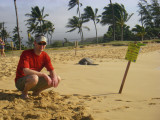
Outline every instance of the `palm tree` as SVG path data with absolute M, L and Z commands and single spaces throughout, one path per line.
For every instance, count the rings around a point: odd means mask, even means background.
M 71 32 L 77 29 L 78 29 L 78 32 L 79 34 L 82 28 L 82 24 L 84 23 L 84 21 L 79 19 L 79 18 L 75 16 L 74 15 L 72 19 L 69 19 L 68 25 L 65 27 L 69 28 L 73 28 L 70 30 L 66 32 Z M 86 30 L 90 30 L 87 26 L 83 26 L 83 28 L 88 29 Z M 83 34 L 83 33 L 79 35 L 83 37 Z M 83 42 L 83 41 L 82 40 L 82 42 Z
M 111 0 L 110 3 L 108 6 L 104 7 L 104 12 L 102 14 L 101 22 L 99 22 L 103 25 L 108 25 L 106 24 L 111 25 L 112 25 L 113 32 L 112 33 L 112 37 L 113 35 L 112 39 L 115 40 L 116 36 L 115 31 L 116 27 L 115 24 L 116 26 L 116 21 L 115 17 L 119 17 L 120 16 L 118 11 L 122 10 L 121 9 L 121 7 L 118 3 L 112 4 Z M 113 15 L 114 13 L 114 17 Z
M 68 5 L 69 7 L 68 11 L 69 10 L 73 8 L 77 5 L 78 5 L 77 12 L 78 15 L 79 13 L 79 18 L 81 18 L 80 8 L 82 5 L 83 4 L 78 1 L 80 0 L 70 0 Z
M 18 16 L 16 4 L 16 0 L 14 0 L 15 9 L 16 15 L 17 26 L 17 30 L 19 42 L 19 48 L 21 51 L 21 41 L 19 31 L 19 29 Z
M 16 46 L 16 48 L 20 48 L 19 45 L 20 47 L 18 36 L 18 32 L 17 27 L 16 25 L 12 32 L 13 34 L 12 39 L 14 43 Z
M 138 11 L 140 16 L 141 16 L 140 20 L 143 25 L 142 26 L 143 28 L 144 26 L 147 33 L 146 37 L 147 35 L 149 38 L 152 37 L 158 37 L 158 36 L 160 29 L 160 14 L 159 16 L 160 10 L 160 3 L 159 5 L 160 1 L 159 3 L 158 0 L 151 0 L 151 4 L 150 4 L 145 0 L 140 0 L 140 2 L 138 4 L 139 9 Z
M 0 33 L 0 37 L 2 37 L 2 41 L 3 39 L 4 41 L 3 36 L 4 24 L 4 22 L 0 23 L 0 31 L 1 29 Z
M 68 5 L 69 7 L 68 11 L 69 10 L 73 8 L 77 5 L 78 6 L 77 9 L 77 14 L 79 14 L 79 19 L 81 19 L 82 21 L 80 10 L 81 5 L 82 7 L 82 3 L 79 2 L 79 0 L 70 0 Z M 83 44 L 83 38 L 84 40 L 83 36 L 83 32 L 82 27 L 79 32 L 80 32 L 82 42 Z
M 151 14 L 151 10 L 150 9 L 149 10 L 150 6 L 147 2 L 146 0 L 139 0 L 142 1 L 138 3 L 139 11 L 138 10 L 139 14 L 140 15 L 141 15 L 140 21 L 143 22 L 144 26 L 154 27 L 153 26 L 153 21 L 152 23 L 153 18 Z
M 9 37 L 9 33 L 5 30 L 7 29 L 2 29 L 1 34 L 3 37 L 3 41 L 6 42 L 7 42 L 7 38 Z
M 158 3 L 158 0 L 152 0 L 152 3 L 150 8 L 151 12 L 152 17 L 153 15 L 154 26 L 158 28 L 160 28 L 160 0 Z
M 136 32 L 136 35 L 141 37 L 141 39 L 143 42 L 144 38 L 145 33 L 146 35 L 145 28 L 139 25 L 136 25 L 135 28 L 132 29 L 133 32 Z
M 52 43 L 51 42 L 52 34 L 53 34 L 54 30 L 55 29 L 53 24 L 49 21 L 48 21 L 44 23 L 42 27 L 43 27 L 44 33 L 47 34 L 48 44 Z M 48 35 L 50 35 L 51 36 L 50 39 L 50 41 Z
M 2 28 L 3 23 L 0 23 L 0 31 Z
M 128 20 L 132 17 L 133 13 L 130 15 L 129 16 L 126 10 L 125 11 L 124 5 L 121 5 L 121 10 L 119 12 L 120 17 L 116 17 L 117 21 L 117 24 L 119 24 L 121 28 L 121 41 L 123 41 L 123 28 L 126 22 L 128 22 Z
M 44 34 L 44 31 L 42 25 L 43 27 L 43 24 L 47 21 L 43 18 L 45 18 L 50 15 L 46 14 L 44 16 L 44 7 L 40 10 L 38 6 L 33 7 L 31 8 L 32 10 L 30 14 L 28 13 L 24 15 L 31 18 L 25 21 L 27 21 L 27 24 L 25 25 L 29 25 L 28 29 L 29 27 L 29 32 L 36 33 L 40 34 L 38 33 Z
M 34 39 L 31 35 L 30 37 L 26 43 L 27 44 L 29 48 L 33 48 Z
M 115 42 L 115 22 L 114 9 L 112 2 L 112 0 L 110 0 L 110 2 L 112 9 L 112 16 L 113 22 L 112 20 L 113 28 L 113 39 Z
M 86 19 L 86 21 L 92 20 L 94 24 L 96 32 L 96 42 L 98 43 L 97 29 L 97 28 L 96 24 L 99 23 L 100 19 L 98 18 L 102 16 L 101 15 L 97 15 L 98 11 L 98 8 L 94 9 L 96 10 L 94 12 L 91 6 L 87 6 L 84 10 L 84 14 L 82 14 L 83 19 Z

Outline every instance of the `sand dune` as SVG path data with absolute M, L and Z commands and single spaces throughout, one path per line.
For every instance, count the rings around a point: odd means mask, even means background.
M 131 63 L 131 64 L 126 80 L 122 93 L 123 94 L 118 94 L 118 93 L 122 80 L 127 64 L 127 62 L 124 58 L 127 50 L 127 46 L 116 47 L 110 46 L 90 46 L 83 48 L 85 49 L 78 48 L 77 54 L 75 57 L 75 51 L 73 50 L 58 51 L 50 50 L 45 50 L 50 56 L 54 67 L 57 73 L 61 76 L 62 80 L 61 84 L 56 89 L 52 88 L 43 92 L 40 96 L 36 97 L 31 96 L 28 100 L 22 100 L 20 97 L 20 92 L 16 90 L 14 83 L 15 74 L 20 54 L 18 55 L 11 55 L 4 58 L 0 57 L 0 119 L 5 120 L 17 120 L 30 119 L 47 120 L 51 119 L 62 120 L 109 120 L 160 120 L 160 86 L 159 88 L 160 82 L 160 44 L 153 43 L 142 47 L 141 53 L 139 55 L 136 63 Z M 88 57 L 94 60 L 97 65 L 96 66 L 88 65 L 77 65 L 78 61 L 84 57 Z M 44 68 L 43 71 L 47 73 Z

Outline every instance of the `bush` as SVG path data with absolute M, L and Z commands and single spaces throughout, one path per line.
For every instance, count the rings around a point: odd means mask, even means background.
M 160 43 L 160 40 L 154 40 L 154 42 L 159 43 Z
M 61 41 L 56 41 L 52 44 L 50 45 L 53 47 L 62 47 L 63 46 L 63 42 Z
M 143 41 L 142 43 L 146 44 L 150 43 L 148 41 Z
M 137 45 L 141 46 L 145 46 L 147 44 L 142 43 L 138 42 L 140 43 L 137 43 Z
M 80 46 L 80 48 L 85 48 L 85 46 Z

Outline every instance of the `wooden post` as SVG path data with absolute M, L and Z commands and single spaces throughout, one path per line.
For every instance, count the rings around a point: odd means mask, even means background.
M 120 95 L 122 92 L 122 91 L 125 81 L 127 75 L 131 62 L 132 61 L 128 61 L 128 62 L 125 73 L 123 78 L 119 92 Z
M 13 50 L 14 44 L 13 46 L 13 41 L 11 41 L 11 42 L 12 54 L 13 56 Z
M 76 55 L 78 45 L 78 41 L 75 41 L 75 57 Z

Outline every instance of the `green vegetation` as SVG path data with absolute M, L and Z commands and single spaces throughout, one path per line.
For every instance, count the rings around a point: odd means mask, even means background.
M 65 43 L 65 46 L 62 45 L 64 45 L 63 42 L 64 41 L 58 41 L 54 44 L 50 45 L 47 46 L 45 51 L 47 51 L 45 52 L 53 50 L 56 51 L 62 51 L 73 50 L 75 49 L 74 42 Z M 135 41 L 111 41 L 111 42 L 96 44 L 97 43 L 91 44 L 86 43 L 82 44 L 79 44 L 78 48 L 81 49 L 85 49 L 89 46 L 95 46 L 93 45 L 98 46 L 96 45 L 105 46 L 128 46 L 128 44 L 132 42 L 132 43 Z M 6 55 L 9 56 L 20 56 L 20 55 L 23 50 L 13 50 L 13 51 L 10 49 L 6 49 L 8 50 L 5 50 Z M 145 40 L 142 42 L 143 41 L 139 41 L 137 44 L 141 46 L 144 46 L 149 43 L 160 43 L 160 40 L 156 39 L 158 40 Z

